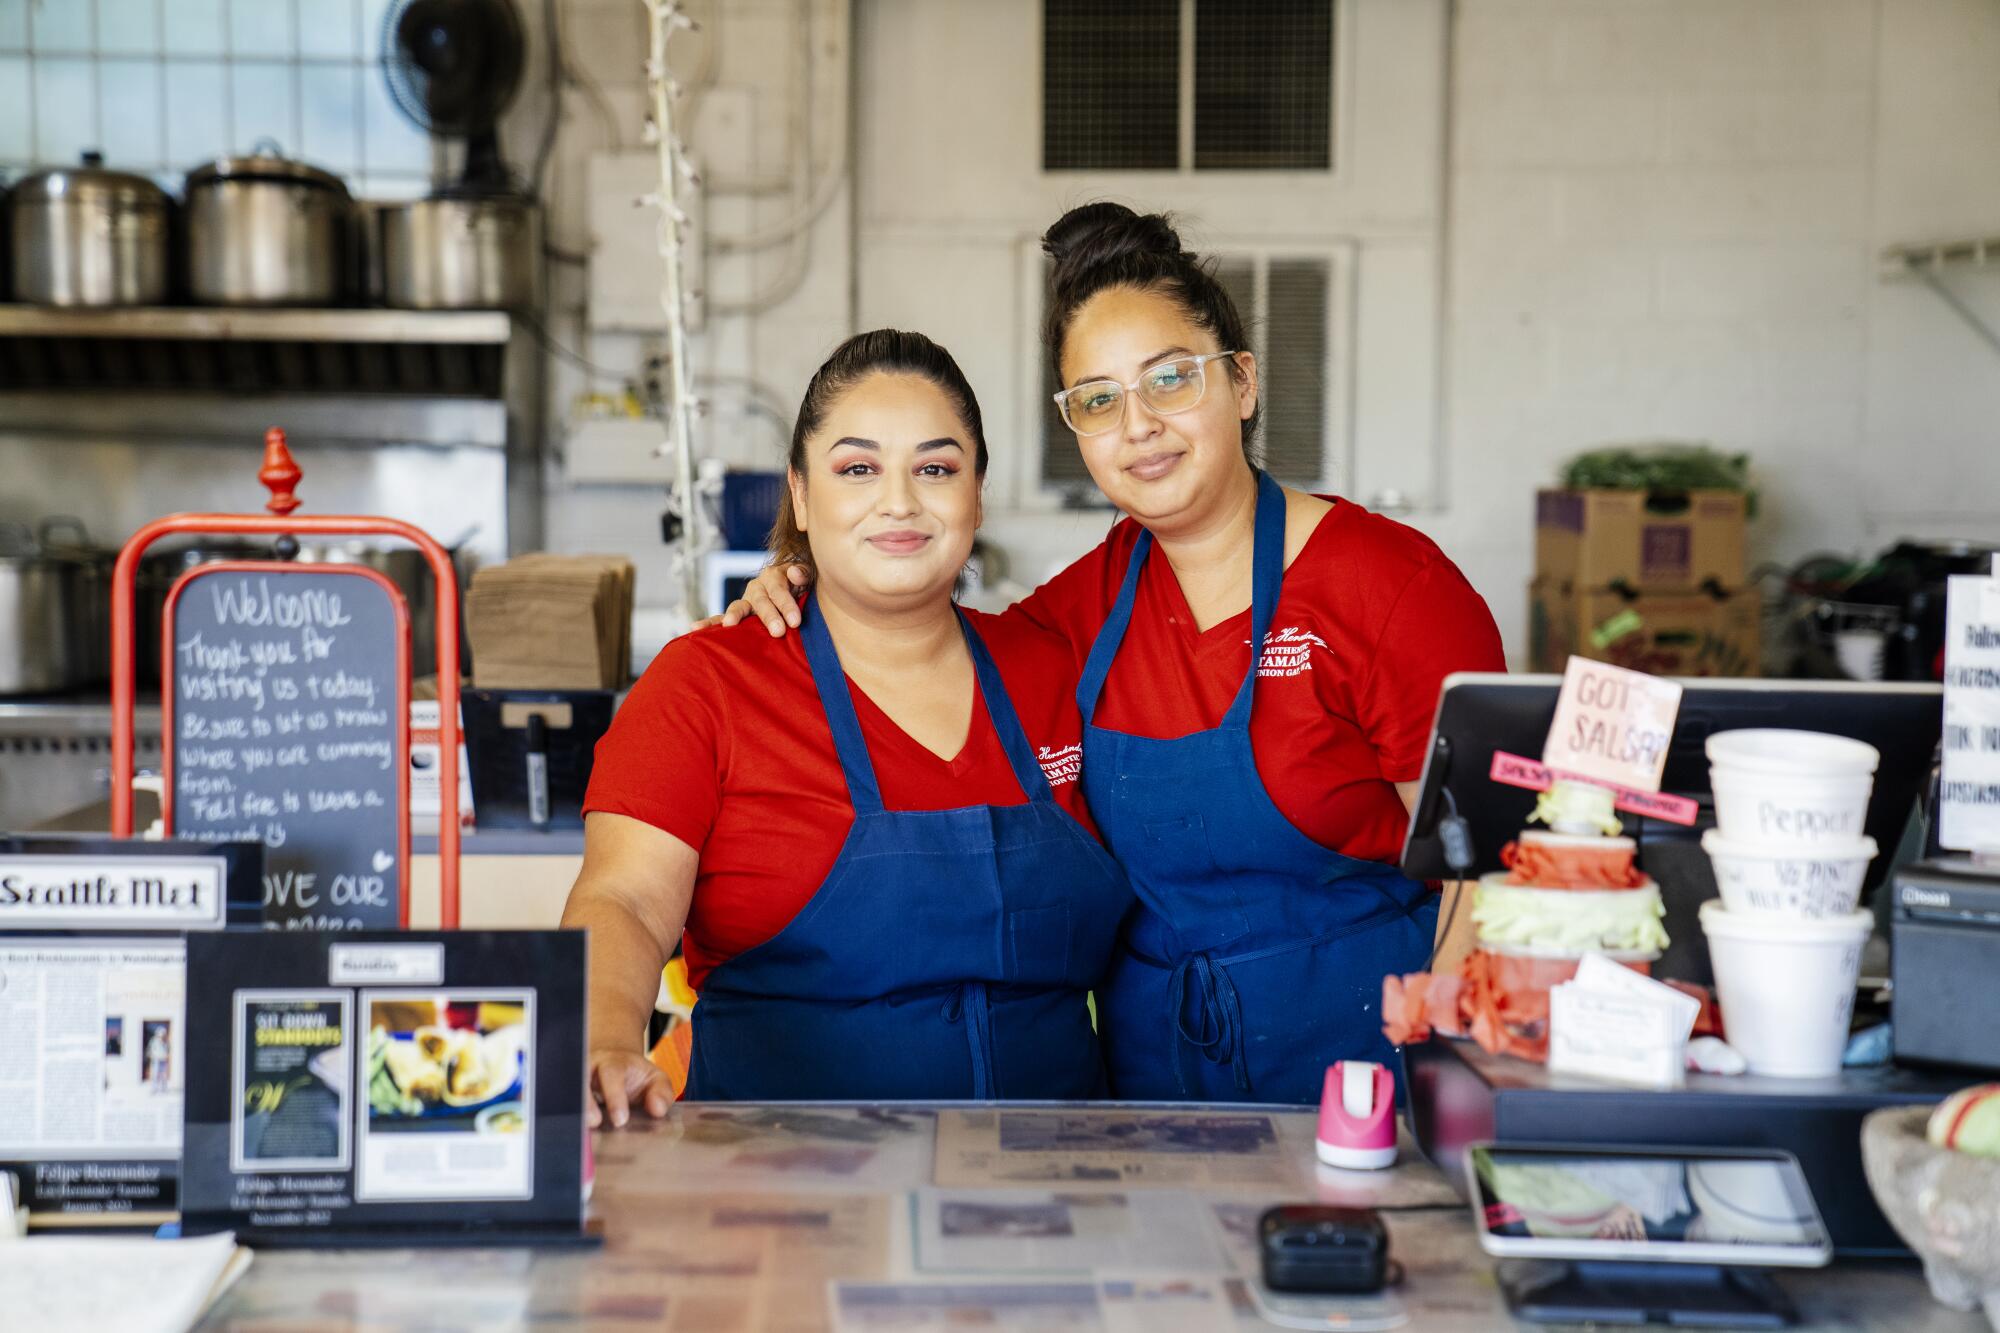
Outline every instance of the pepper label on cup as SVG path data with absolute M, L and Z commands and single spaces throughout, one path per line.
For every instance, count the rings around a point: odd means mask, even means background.
M 1572 656 L 1569 660 L 1542 760 L 1552 769 L 1636 791 L 1658 793 L 1682 694 L 1681 685 L 1644 673 Z

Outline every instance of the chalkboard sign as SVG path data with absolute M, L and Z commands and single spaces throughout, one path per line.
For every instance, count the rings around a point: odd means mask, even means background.
M 407 884 L 407 742 L 409 643 L 407 609 L 386 579 L 370 569 L 234 561 L 204 566 L 185 575 L 170 592 L 165 613 L 162 731 L 168 829 L 176 836 L 263 844 L 264 916 L 268 929 L 396 929 Z

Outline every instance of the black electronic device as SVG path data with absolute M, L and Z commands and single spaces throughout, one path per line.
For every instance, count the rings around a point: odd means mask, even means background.
M 1530 1322 L 1593 1325 L 1635 1325 L 1655 1323 L 1681 1327 L 1775 1329 L 1796 1323 L 1796 1314 L 1788 1299 L 1767 1274 L 1757 1270 L 1708 1265 L 1679 1265 L 1602 1261 L 1515 1261 L 1501 1264 L 1498 1281 L 1511 1313 Z
M 2000 1072 L 2000 1029 L 1982 1018 L 2000 1008 L 2000 868 L 1979 865 L 1967 857 L 1917 862 L 1896 874 L 1891 909 L 1894 1056 L 1898 1062 L 1956 1067 L 1990 1073 Z
M 1796 1159 L 1782 1150 L 1654 1149 L 1480 1144 L 1469 1150 L 1465 1177 L 1482 1248 L 1499 1257 L 1557 1261 L 1537 1267 L 1502 1267 L 1500 1281 L 1512 1312 L 1532 1321 L 1776 1328 L 1792 1323 L 1794 1314 L 1780 1290 L 1753 1267 L 1819 1267 L 1830 1260 L 1832 1248 Z
M 1751 727 L 1796 728 L 1850 737 L 1872 744 L 1881 754 L 1865 830 L 1881 849 L 1865 880 L 1870 890 L 1886 877 L 1920 797 L 1928 790 L 1942 724 L 1942 692 L 1938 685 L 1688 679 L 1663 776 L 1662 791 L 1700 801 L 1703 810 L 1693 828 L 1627 815 L 1627 830 L 1639 843 L 1639 863 L 1662 884 L 1668 936 L 1674 941 L 1655 968 L 1656 973 L 1700 983 L 1711 979 L 1697 908 L 1716 893 L 1711 866 L 1698 837 L 1713 822 L 1705 741 L 1713 733 Z M 1562 682 L 1560 676 L 1458 673 L 1445 679 L 1418 796 L 1401 859 L 1403 871 L 1415 879 L 1455 879 L 1501 869 L 1500 850 L 1525 827 L 1538 793 L 1501 784 L 1489 777 L 1496 752 L 1540 760 Z M 1446 833 L 1460 831 L 1453 815 L 1469 829 L 1473 855 L 1469 871 L 1447 852 Z
M 1279 1205 L 1266 1210 L 1260 1217 L 1257 1232 L 1263 1282 L 1271 1290 L 1283 1292 L 1367 1293 L 1382 1289 L 1388 1274 L 1388 1235 L 1379 1215 L 1372 1209 L 1318 1205 Z
M 1475 1144 L 1586 1144 L 1611 1150 L 1664 1143 L 1719 1149 L 1754 1147 L 1782 1148 L 1797 1157 L 1837 1255 L 1845 1257 L 1902 1257 L 1909 1251 L 1876 1205 L 1860 1161 L 1860 1123 L 1868 1112 L 1884 1107 L 1934 1103 L 1963 1085 L 1966 1078 L 1886 1066 L 1845 1070 L 1831 1080 L 1689 1074 L 1683 1089 L 1627 1088 L 1486 1052 L 1470 1042 L 1434 1040 L 1405 1047 L 1412 1131 L 1426 1157 L 1462 1188 L 1467 1156 Z
M 461 695 L 473 803 L 480 829 L 516 828 L 574 830 L 583 827 L 582 806 L 592 772 L 595 746 L 610 727 L 617 695 L 610 690 L 473 690 Z

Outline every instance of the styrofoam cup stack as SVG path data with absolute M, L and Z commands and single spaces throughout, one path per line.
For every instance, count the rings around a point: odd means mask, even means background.
M 1775 729 L 1751 729 L 1714 734 L 1707 741 L 1717 825 L 1701 842 L 1714 867 L 1722 899 L 1704 904 L 1699 915 L 1708 942 L 1726 1035 L 1755 1073 L 1784 1077 L 1826 1077 L 1838 1072 L 1844 1051 L 1863 945 L 1873 926 L 1872 912 L 1856 910 L 1866 873 L 1879 848 L 1864 832 L 1879 752 L 1863 742 L 1822 733 Z
M 1726 1039 L 1745 1059 L 1751 1073 L 1781 1077 L 1826 1078 L 1839 1072 L 1847 1043 L 1863 946 L 1874 926 L 1873 913 L 1862 909 L 1843 917 L 1816 919 L 1771 917 L 1732 911 L 1717 900 L 1703 904 L 1699 917 L 1708 942 Z
M 1879 751 L 1864 742 L 1819 733 L 1774 729 L 1755 729 L 1716 733 L 1706 741 L 1718 828 L 1723 836 L 1737 842 L 1776 845 L 1855 843 L 1863 834 Z
M 1858 904 L 1867 868 L 1878 853 L 1874 839 L 1864 836 L 1849 844 L 1788 846 L 1728 838 L 1715 829 L 1703 834 L 1702 849 L 1710 856 L 1723 903 L 1732 912 L 1789 918 L 1831 919 L 1851 914 Z

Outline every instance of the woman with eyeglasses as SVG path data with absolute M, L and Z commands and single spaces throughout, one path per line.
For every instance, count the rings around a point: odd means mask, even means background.
M 1057 402 L 1097 486 L 1124 515 L 1104 542 L 1008 612 L 1063 633 L 1079 656 L 1085 791 L 1094 819 L 1140 895 L 1118 958 L 1096 995 L 1112 1091 L 1120 1098 L 1317 1102 L 1327 1065 L 1348 1058 L 1394 1062 L 1378 1013 L 1383 976 L 1423 967 L 1436 932 L 1436 893 L 1396 868 L 1441 682 L 1451 671 L 1503 669 L 1500 638 L 1486 604 L 1428 537 L 1346 500 L 1285 489 L 1252 462 L 1260 385 L 1240 315 L 1204 260 L 1186 250 L 1168 219 L 1101 202 L 1069 211 L 1042 238 L 1053 267 L 1044 336 L 1062 385 Z M 731 613 L 755 610 L 774 634 L 798 622 L 786 572 L 771 569 Z
M 634 688 L 598 749 L 587 799 L 585 861 L 562 920 L 591 930 L 591 1124 L 666 1111 L 669 1090 L 641 1044 L 668 953 L 683 938 L 696 1002 L 687 1096 L 697 1100 L 1084 1099 L 1104 1093 L 1104 1072 L 1085 997 L 1109 964 L 1133 896 L 1121 871 L 1090 830 L 1076 783 L 1075 659 L 1063 640 L 1025 620 L 962 612 L 952 597 L 978 528 L 988 455 L 976 398 L 950 354 L 920 334 L 881 329 L 844 342 L 808 385 L 791 442 L 788 491 L 772 541 L 780 560 L 808 562 L 818 577 L 798 636 L 778 641 L 749 626 L 670 642 Z

